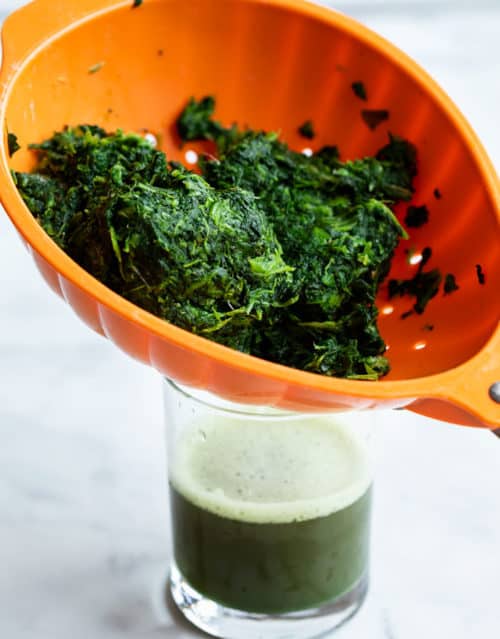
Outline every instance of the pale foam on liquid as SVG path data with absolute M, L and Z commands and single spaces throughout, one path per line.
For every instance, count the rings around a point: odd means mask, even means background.
M 371 471 L 365 443 L 353 434 L 350 425 L 331 417 L 310 417 L 286 423 L 278 421 L 227 419 L 221 422 L 214 420 L 192 425 L 178 443 L 176 459 L 171 472 L 171 481 L 175 489 L 197 506 L 220 516 L 251 523 L 284 523 L 306 520 L 329 515 L 350 505 L 366 492 L 371 483 Z

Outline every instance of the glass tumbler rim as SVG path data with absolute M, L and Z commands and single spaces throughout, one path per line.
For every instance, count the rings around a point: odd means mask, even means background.
M 322 418 L 332 413 L 330 412 L 306 412 L 288 411 L 275 408 L 271 406 L 258 404 L 248 404 L 236 402 L 222 398 L 208 391 L 180 384 L 167 377 L 164 377 L 164 383 L 186 399 L 211 410 L 226 414 L 230 414 L 243 419 L 247 417 L 258 420 L 260 419 L 267 420 L 271 419 L 274 421 L 309 418 Z M 337 413 L 340 416 L 355 413 L 359 411 L 342 411 Z

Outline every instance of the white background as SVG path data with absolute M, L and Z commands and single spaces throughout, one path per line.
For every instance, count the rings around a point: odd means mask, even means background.
M 0 635 L 1 639 L 52 639 L 185 638 L 199 635 L 159 605 L 168 561 L 168 525 L 160 381 L 154 372 L 128 359 L 108 342 L 89 331 L 45 285 L 0 210 Z M 377 418 L 380 450 L 373 542 L 373 589 L 363 610 L 353 623 L 337 634 L 340 639 L 499 639 L 500 629 L 500 441 L 488 433 L 444 425 L 403 412 L 381 413 Z M 354 0 L 335 3 L 336 7 L 355 16 L 399 45 L 434 75 L 471 121 L 498 168 L 500 164 L 500 127 L 497 113 L 500 100 L 500 1 Z M 0 1 L 0 15 L 19 4 Z

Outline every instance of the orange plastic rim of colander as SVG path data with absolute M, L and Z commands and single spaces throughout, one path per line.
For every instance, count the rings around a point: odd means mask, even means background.
M 209 366 L 214 383 L 211 389 L 243 402 L 246 396 L 253 402 L 274 397 L 274 405 L 301 410 L 324 410 L 353 408 L 404 407 L 438 419 L 475 426 L 494 428 L 500 426 L 500 406 L 489 397 L 485 377 L 493 382 L 500 379 L 500 330 L 498 326 L 488 342 L 468 361 L 454 368 L 429 376 L 380 382 L 370 382 L 324 377 L 272 363 L 235 351 L 176 327 L 137 307 L 103 285 L 82 269 L 51 241 L 31 215 L 18 194 L 10 174 L 6 146 L 6 110 L 16 79 L 25 65 L 53 40 L 100 15 L 129 6 L 132 1 L 100 0 L 80 0 L 57 5 L 57 13 L 51 0 L 37 0 L 6 19 L 3 32 L 4 57 L 1 73 L 1 92 L 0 115 L 4 129 L 4 142 L 0 152 L 0 191 L 3 205 L 20 234 L 31 248 L 35 259 L 44 276 L 74 307 L 87 304 L 90 299 L 96 303 L 100 325 L 93 327 L 110 337 L 107 323 L 117 322 L 120 330 L 131 331 L 121 342 L 120 346 L 133 355 L 135 328 L 148 340 L 150 356 L 149 363 L 166 373 L 153 352 L 155 344 L 169 345 L 180 354 L 187 353 L 203 366 Z M 500 185 L 495 171 L 477 137 L 456 107 L 429 75 L 407 56 L 381 37 L 349 18 L 322 7 L 295 0 L 252 0 L 259 4 L 283 8 L 333 25 L 378 51 L 393 64 L 405 70 L 439 105 L 459 132 L 479 168 L 485 187 L 493 201 L 500 203 Z M 500 204 L 495 210 L 500 221 Z M 234 392 L 235 383 L 239 385 L 238 393 Z

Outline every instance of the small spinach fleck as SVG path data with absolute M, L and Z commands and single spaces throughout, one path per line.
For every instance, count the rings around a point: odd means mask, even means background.
M 21 148 L 18 142 L 18 140 L 17 136 L 13 133 L 7 133 L 8 151 L 9 157 L 11 157 Z
M 94 74 L 101 70 L 103 67 L 105 63 L 102 61 L 100 61 L 93 65 L 88 68 L 88 73 L 90 74 Z
M 429 212 L 427 206 L 425 205 L 420 206 L 410 205 L 407 209 L 406 215 L 404 220 L 407 227 L 414 228 L 418 228 L 427 223 L 429 218 Z
M 477 264 L 475 265 L 476 273 L 479 284 L 484 285 L 485 283 L 485 275 L 481 265 Z
M 357 97 L 364 101 L 368 100 L 367 99 L 367 94 L 366 89 L 364 83 L 360 81 L 355 81 L 357 82 L 353 82 L 351 86 L 354 93 Z
M 310 120 L 306 120 L 298 129 L 298 131 L 301 136 L 308 139 L 312 139 L 315 137 L 315 133 L 312 121 Z
M 443 290 L 445 295 L 446 295 L 450 294 L 459 289 L 459 287 L 457 283 L 456 284 L 456 279 L 454 275 L 449 273 L 445 277 Z
M 382 109 L 364 109 L 360 112 L 363 120 L 371 130 L 375 130 L 378 126 L 389 119 L 390 114 L 388 110 Z
M 415 302 L 413 306 L 413 311 L 418 314 L 422 314 L 430 300 L 437 295 L 442 279 L 441 271 L 437 268 L 426 271 L 424 269 L 432 254 L 431 248 L 427 247 L 422 250 L 422 259 L 419 265 L 416 273 L 412 278 L 399 280 L 391 279 L 388 286 L 389 299 L 398 296 L 402 297 L 408 295 L 415 298 Z M 406 318 L 409 314 L 403 314 Z

